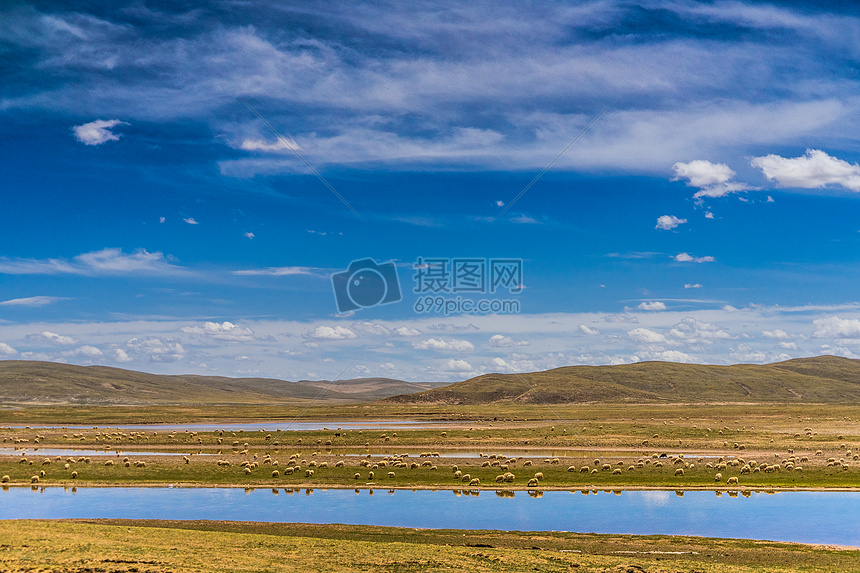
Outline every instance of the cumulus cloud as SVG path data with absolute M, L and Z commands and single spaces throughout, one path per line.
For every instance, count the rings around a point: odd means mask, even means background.
M 227 321 L 222 323 L 212 322 L 205 322 L 198 325 L 181 327 L 180 331 L 184 333 L 225 341 L 234 342 L 246 342 L 254 339 L 254 332 L 249 328 L 241 327 Z
M 0 355 L 10 356 L 17 354 L 17 350 L 5 343 L 0 342 Z
M 95 358 L 100 358 L 104 356 L 103 352 L 99 348 L 89 345 L 85 345 L 72 350 L 62 352 L 62 355 L 66 357 L 82 357 L 94 359 Z
M 772 339 L 783 340 L 789 339 L 791 337 L 783 330 L 779 329 L 775 329 L 771 331 L 762 331 L 762 335 L 766 338 Z
M 47 342 L 54 345 L 63 346 L 73 345 L 78 343 L 78 340 L 73 337 L 59 334 L 48 331 L 43 331 L 37 334 L 32 334 L 27 336 L 28 340 L 40 342 Z
M 449 359 L 442 364 L 440 369 L 446 372 L 465 373 L 469 373 L 474 370 L 473 366 L 464 360 L 454 359 Z
M 110 131 L 113 128 L 119 125 L 129 125 L 125 122 L 115 119 L 113 120 L 97 120 L 77 126 L 72 127 L 75 136 L 78 141 L 89 146 L 95 146 L 103 144 L 109 141 L 118 141 L 121 136 Z
M 836 186 L 860 193 L 860 165 L 835 158 L 820 150 L 808 149 L 803 157 L 787 158 L 772 154 L 760 157 L 756 157 L 751 160 L 751 165 L 760 169 L 769 181 L 775 181 L 780 187 L 809 189 Z
M 627 332 L 628 337 L 637 342 L 645 344 L 662 344 L 666 342 L 666 339 L 663 335 L 648 329 L 639 327 L 631 330 Z
M 860 339 L 860 320 L 856 319 L 842 319 L 836 316 L 830 317 L 813 320 L 814 329 L 813 336 L 816 338 L 835 338 Z
M 658 217 L 657 222 L 655 229 L 662 230 L 671 230 L 679 226 L 679 225 L 687 223 L 687 219 L 681 219 L 673 215 L 665 215 Z
M 666 304 L 660 301 L 649 301 L 640 303 L 637 307 L 638 309 L 646 311 L 662 311 L 667 309 Z
M 453 339 L 446 340 L 442 339 L 431 338 L 424 341 L 416 342 L 412 344 L 413 348 L 425 350 L 451 351 L 460 352 L 470 352 L 474 350 L 474 345 L 470 342 L 465 340 Z
M 697 263 L 714 262 L 715 258 L 712 256 L 707 256 L 695 257 L 685 252 L 681 252 L 673 258 L 677 262 L 690 262 Z
M 684 286 L 685 289 L 696 289 L 701 288 L 704 286 L 698 283 L 686 283 Z
M 41 296 L 30 297 L 13 299 L 0 302 L 0 306 L 15 306 L 36 307 L 45 306 L 63 300 L 68 300 L 67 297 Z
M 712 212 L 709 211 L 704 214 L 705 218 L 709 219 L 713 219 L 715 218 L 713 212 Z
M 125 350 L 135 355 L 138 355 L 151 362 L 176 362 L 185 358 L 186 354 L 186 350 L 180 342 L 168 338 L 153 336 L 152 337 L 134 338 L 126 342 L 125 346 Z
M 134 360 L 122 349 L 115 349 L 110 352 L 113 361 L 121 363 L 126 363 Z
M 422 334 L 420 330 L 414 328 L 408 327 L 399 327 L 394 329 L 394 333 L 399 336 L 406 337 L 420 336 Z
M 694 194 L 695 198 L 707 197 L 712 198 L 724 196 L 734 192 L 749 190 L 750 186 L 732 180 L 736 173 L 726 164 L 712 162 L 705 160 L 696 160 L 685 163 L 679 161 L 672 166 L 675 174 L 674 180 L 686 179 L 688 186 L 700 189 Z
M 340 326 L 331 327 L 329 326 L 318 326 L 309 333 L 310 337 L 315 339 L 330 340 L 336 340 L 355 339 L 358 335 L 353 331 L 348 328 Z
M 579 324 L 578 328 L 583 334 L 590 335 L 600 335 L 600 330 L 596 328 L 590 327 L 584 324 Z
M 696 361 L 694 357 L 684 352 L 676 350 L 663 350 L 659 351 L 642 353 L 642 358 L 650 360 L 684 363 L 688 363 Z
M 500 348 L 507 348 L 529 346 L 529 342 L 525 340 L 516 340 L 510 337 L 498 334 L 490 337 L 489 342 L 489 347 Z
M 668 335 L 672 337 L 683 341 L 688 344 L 712 344 L 714 340 L 732 338 L 730 334 L 718 326 L 714 324 L 698 320 L 692 317 L 686 317 L 669 330 Z

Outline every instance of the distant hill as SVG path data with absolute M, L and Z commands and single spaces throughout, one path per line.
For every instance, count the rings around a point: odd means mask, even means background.
M 412 383 L 386 378 L 365 378 L 335 381 L 309 381 L 293 382 L 275 379 L 257 378 L 240 378 L 188 375 L 159 375 L 103 366 L 78 366 L 48 362 L 0 360 L 0 404 L 75 404 L 100 405 L 187 404 L 255 404 L 292 403 L 314 400 L 331 403 L 359 403 L 373 401 L 393 395 L 424 391 L 440 385 L 432 383 Z
M 742 364 L 727 366 L 648 362 L 625 365 L 601 366 L 573 366 L 526 374 L 488 374 L 425 392 L 394 396 L 382 401 L 400 403 L 481 404 L 498 402 L 558 404 L 600 402 L 657 403 L 779 402 L 859 403 L 860 399 L 860 361 L 832 356 L 819 356 L 763 365 Z

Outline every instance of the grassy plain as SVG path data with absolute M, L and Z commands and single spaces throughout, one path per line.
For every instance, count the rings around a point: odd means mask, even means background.
M 9 521 L 0 532 L 0 570 L 11 572 L 99 572 L 110 573 L 194 571 L 219 572 L 258 571 L 368 571 L 425 572 L 429 571 L 648 572 L 759 573 L 857 571 L 860 567 L 860 551 L 854 549 L 740 540 L 710 539 L 682 536 L 645 536 L 451 530 L 425 530 L 363 526 L 222 522 L 97 520 L 93 521 Z

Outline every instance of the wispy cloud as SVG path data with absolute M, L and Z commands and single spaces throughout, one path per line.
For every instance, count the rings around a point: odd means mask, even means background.
M 69 300 L 69 297 L 41 296 L 34 296 L 31 297 L 12 299 L 0 302 L 0 306 L 13 306 L 36 307 L 44 306 L 64 300 Z
M 82 254 L 70 259 L 31 259 L 0 257 L 0 274 L 21 275 L 50 275 L 59 274 L 96 276 L 103 275 L 144 274 L 176 275 L 187 271 L 182 267 L 174 264 L 161 252 L 151 253 L 141 248 L 132 253 L 124 253 L 120 248 L 107 248 L 102 250 Z
M 673 258 L 677 262 L 688 262 L 699 263 L 714 262 L 715 258 L 712 256 L 705 256 L 695 257 L 685 252 L 681 252 Z
M 328 269 L 315 268 L 311 267 L 291 266 L 285 267 L 270 267 L 263 269 L 246 269 L 233 271 L 232 274 L 242 276 L 295 276 L 300 275 L 324 278 L 329 277 L 332 271 Z

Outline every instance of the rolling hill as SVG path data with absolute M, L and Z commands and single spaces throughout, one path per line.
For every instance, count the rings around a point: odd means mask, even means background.
M 499 402 L 556 404 L 602 402 L 651 403 L 790 402 L 837 403 L 858 403 L 860 399 L 860 361 L 832 356 L 820 356 L 764 365 L 742 364 L 727 366 L 649 362 L 612 366 L 569 366 L 546 371 L 522 374 L 488 374 L 428 391 L 385 398 L 384 402 L 424 404 L 481 404 Z
M 360 403 L 378 400 L 391 395 L 423 391 L 440 385 L 431 383 L 419 384 L 384 378 L 365 378 L 335 381 L 309 381 L 293 382 L 275 379 L 257 378 L 240 378 L 188 375 L 157 375 L 103 366 L 78 366 L 48 362 L 0 360 L 0 404 L 64 404 L 109 405 L 180 404 L 270 404 L 303 402 L 313 400 L 330 403 Z

